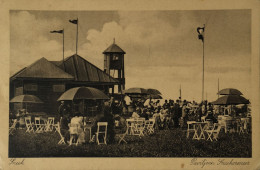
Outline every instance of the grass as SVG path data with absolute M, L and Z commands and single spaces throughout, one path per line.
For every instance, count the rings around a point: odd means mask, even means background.
M 186 138 L 186 131 L 179 129 L 155 131 L 157 132 L 152 135 L 140 138 L 136 136 L 126 136 L 127 144 L 123 143 L 120 144 L 114 143 L 106 145 L 86 144 L 76 146 L 60 145 L 57 144 L 60 139 L 59 134 L 54 132 L 43 133 L 39 134 L 35 133 L 25 133 L 25 130 L 21 129 L 16 130 L 15 134 L 9 137 L 9 158 L 16 157 L 252 157 L 252 149 L 251 134 L 226 133 L 221 132 L 219 136 L 219 141 L 212 142 L 204 140 L 199 141 Z

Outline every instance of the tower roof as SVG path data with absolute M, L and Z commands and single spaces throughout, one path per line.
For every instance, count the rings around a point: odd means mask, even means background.
M 110 45 L 103 53 L 103 54 L 110 53 L 118 53 L 125 54 L 125 52 L 116 44 L 114 43 Z

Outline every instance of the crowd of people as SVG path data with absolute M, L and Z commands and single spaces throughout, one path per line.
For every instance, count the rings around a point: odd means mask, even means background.
M 226 115 L 224 114 L 235 116 L 239 116 L 238 113 L 242 114 L 246 112 L 238 111 L 234 108 L 232 110 L 230 106 L 213 106 L 210 102 L 204 101 L 200 103 L 194 102 L 196 101 L 190 102 L 180 98 L 175 101 L 170 99 L 164 100 L 163 104 L 160 100 L 149 100 L 148 104 L 145 105 L 145 100 L 139 99 L 132 99 L 132 101 L 127 103 L 124 99 L 120 104 L 120 102 L 112 104 L 111 107 L 112 113 L 121 115 L 121 116 L 126 118 L 130 117 L 134 118 L 143 117 L 147 120 L 153 117 L 156 121 L 156 127 L 154 128 L 161 129 L 176 128 L 180 127 L 181 128 L 186 126 L 186 121 L 203 121 L 201 119 L 213 121 L 215 124 L 219 115 Z M 246 107 L 242 109 L 247 109 Z

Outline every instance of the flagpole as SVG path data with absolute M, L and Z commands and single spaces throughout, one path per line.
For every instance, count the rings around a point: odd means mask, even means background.
M 66 71 L 64 59 L 64 28 L 63 30 L 63 61 L 64 71 Z
M 218 79 L 218 99 L 219 97 L 219 77 Z
M 203 44 L 203 69 L 202 82 L 202 101 L 204 101 L 204 47 L 205 35 L 205 31 L 204 33 L 203 42 L 202 40 Z M 204 30 L 205 28 L 205 23 L 204 25 Z
M 76 39 L 76 55 L 77 55 L 78 41 L 78 26 L 79 22 L 77 17 L 77 26 Z
M 182 96 L 181 95 L 181 83 L 180 86 L 180 100 Z

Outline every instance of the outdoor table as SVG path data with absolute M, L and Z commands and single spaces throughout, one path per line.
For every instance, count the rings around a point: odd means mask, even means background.
M 131 135 L 135 135 L 144 136 L 143 132 L 144 130 L 144 123 L 145 119 L 143 118 L 139 118 L 135 119 L 126 119 L 127 125 L 127 132 L 128 132 L 127 134 Z
M 194 128 L 194 134 L 193 139 L 197 139 L 198 140 L 202 139 L 206 139 L 205 136 L 204 131 L 205 133 L 205 129 L 207 125 L 207 122 L 193 122 Z

